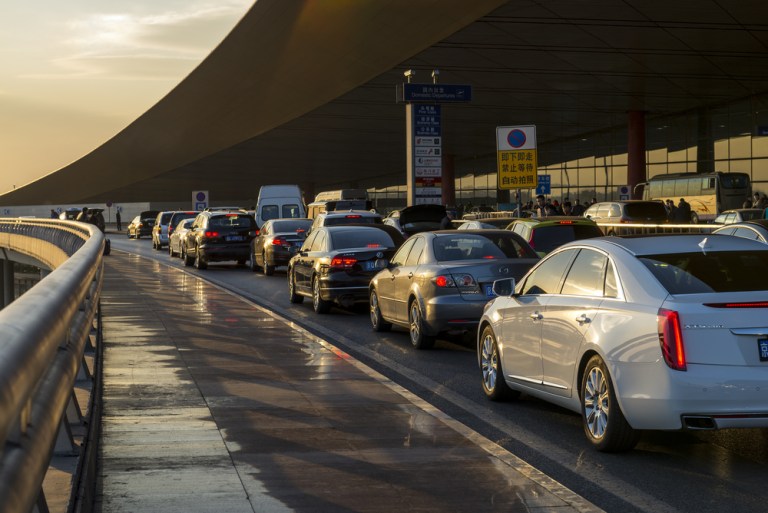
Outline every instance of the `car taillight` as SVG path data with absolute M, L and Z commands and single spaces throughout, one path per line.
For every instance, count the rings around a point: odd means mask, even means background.
M 570 225 L 574 224 L 574 221 L 567 220 L 565 221 L 559 221 L 558 224 L 563 225 Z
M 219 236 L 219 232 L 213 231 L 209 231 L 209 230 L 204 232 L 204 236 L 210 238 L 218 237 Z
M 672 369 L 682 371 L 686 371 L 687 369 L 685 353 L 679 316 L 678 312 L 665 309 L 659 309 L 657 318 L 658 322 L 658 332 L 662 353 L 666 364 Z
M 272 240 L 272 244 L 275 245 L 284 246 L 288 246 L 289 244 L 287 240 L 285 238 L 281 237 L 276 237 Z
M 349 269 L 353 267 L 357 264 L 357 260 L 355 257 L 345 256 L 337 256 L 332 258 L 330 265 L 331 268 L 342 269 Z
M 169 225 L 167 229 L 167 233 L 169 237 L 171 235 L 173 231 L 173 227 Z
M 479 287 L 473 276 L 469 274 L 464 274 L 458 275 L 448 274 L 446 275 L 439 275 L 434 277 L 431 281 L 439 288 L 457 288 L 462 292 L 479 292 Z

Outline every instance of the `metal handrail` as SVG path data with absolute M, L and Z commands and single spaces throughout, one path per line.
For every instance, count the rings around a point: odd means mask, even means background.
M 0 440 L 3 444 L 0 460 L 0 511 L 7 513 L 28 513 L 40 504 L 42 485 L 67 407 L 73 396 L 75 380 L 96 318 L 103 277 L 103 252 L 106 238 L 95 226 L 67 221 L 32 219 L 0 219 L 0 247 L 31 256 L 53 269 L 38 284 L 0 311 Z

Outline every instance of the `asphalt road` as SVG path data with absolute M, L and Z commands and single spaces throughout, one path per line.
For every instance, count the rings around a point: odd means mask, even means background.
M 113 250 L 135 253 L 202 277 L 270 309 L 322 337 L 539 469 L 607 512 L 640 512 L 743 513 L 768 511 L 768 488 L 764 484 L 768 477 L 768 430 L 727 430 L 716 432 L 646 432 L 634 451 L 621 454 L 602 454 L 592 449 L 584 436 L 578 415 L 529 397 L 507 403 L 491 403 L 483 395 L 473 342 L 459 338 L 439 341 L 433 350 L 417 351 L 411 348 L 406 331 L 396 328 L 390 333 L 372 332 L 365 305 L 350 311 L 335 308 L 327 315 L 314 314 L 309 299 L 300 305 L 289 304 L 285 270 L 281 267 L 271 278 L 234 263 L 212 263 L 205 272 L 184 266 L 180 259 L 168 257 L 167 250 L 153 251 L 150 239 L 130 240 L 123 235 L 109 234 Z

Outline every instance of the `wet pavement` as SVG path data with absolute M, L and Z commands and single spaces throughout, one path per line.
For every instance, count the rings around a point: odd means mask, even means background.
M 194 276 L 133 255 L 116 251 L 107 259 L 102 301 L 104 325 L 104 370 L 103 413 L 96 512 L 110 513 L 179 512 L 475 512 L 591 512 L 600 510 L 494 444 L 321 339 L 265 309 Z

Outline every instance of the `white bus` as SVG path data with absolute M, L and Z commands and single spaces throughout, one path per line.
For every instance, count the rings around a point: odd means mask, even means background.
M 751 184 L 749 175 L 745 173 L 731 172 L 713 172 L 711 173 L 682 173 L 658 175 L 653 177 L 647 182 L 638 185 L 643 187 L 643 199 L 664 201 L 670 199 L 677 205 L 680 199 L 684 198 L 691 206 L 691 223 L 712 221 L 721 211 L 742 208 L 744 201 L 751 196 Z

